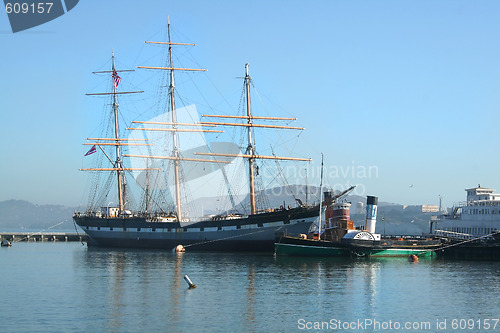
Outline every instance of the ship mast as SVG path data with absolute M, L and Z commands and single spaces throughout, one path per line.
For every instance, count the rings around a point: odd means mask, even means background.
M 118 188 L 119 209 L 119 213 L 124 212 L 124 205 L 125 189 L 123 185 L 123 167 L 121 158 L 120 147 L 119 125 L 118 118 L 118 106 L 116 93 L 119 80 L 115 67 L 115 63 L 114 50 L 112 52 L 112 58 L 113 96 L 113 107 L 115 127 L 116 157 L 115 168 L 116 168 Z
M 171 107 L 172 123 L 172 127 L 174 131 L 172 131 L 173 141 L 173 147 L 174 167 L 175 190 L 176 200 L 176 208 L 177 218 L 179 222 L 182 221 L 182 216 L 181 201 L 180 190 L 179 167 L 179 150 L 177 140 L 177 133 L 175 130 L 177 129 L 176 120 L 175 97 L 174 90 L 175 92 L 174 70 L 172 69 L 170 72 L 170 81 L 169 92 Z M 171 40 L 170 24 L 170 20 L 168 18 L 168 49 L 169 53 L 170 67 L 173 68 L 172 45 Z
M 286 160 L 301 161 L 310 161 L 310 158 L 299 158 L 274 156 L 256 155 L 255 151 L 255 147 L 252 134 L 253 128 L 295 129 L 298 130 L 302 130 L 305 128 L 300 127 L 260 124 L 253 123 L 253 120 L 296 120 L 296 118 L 270 117 L 252 116 L 251 111 L 250 86 L 251 82 L 251 78 L 249 74 L 249 66 L 248 62 L 245 66 L 245 75 L 244 79 L 246 96 L 246 116 L 216 115 L 201 115 L 204 117 L 228 118 L 245 119 L 246 123 L 207 122 L 200 122 L 200 125 L 211 125 L 234 126 L 247 127 L 248 133 L 248 145 L 245 154 L 204 153 L 194 153 L 197 155 L 221 156 L 228 157 L 240 157 L 248 159 L 249 165 L 249 179 L 250 213 L 252 215 L 257 213 L 255 194 L 255 185 L 254 160 L 259 159 Z
M 177 221 L 181 222 L 183 216 L 181 204 L 181 194 L 180 183 L 181 183 L 179 171 L 181 162 L 185 161 L 219 163 L 231 163 L 226 161 L 218 161 L 210 159 L 202 159 L 182 157 L 180 153 L 179 144 L 178 132 L 215 132 L 220 133 L 223 131 L 196 129 L 191 129 L 179 128 L 179 126 L 205 126 L 198 124 L 192 124 L 178 123 L 177 118 L 175 100 L 175 86 L 174 71 L 178 70 L 183 71 L 207 71 L 205 69 L 177 68 L 173 66 L 173 58 L 172 45 L 184 45 L 193 46 L 196 44 L 176 43 L 171 41 L 171 36 L 170 21 L 168 18 L 168 42 L 150 42 L 146 41 L 145 43 L 160 44 L 168 45 L 168 53 L 170 67 L 162 67 L 138 66 L 138 68 L 148 69 L 169 70 L 169 91 L 168 93 L 170 101 L 171 117 L 171 122 L 159 122 L 137 121 L 132 122 L 137 123 L 161 125 L 167 125 L 171 128 L 127 128 L 130 130 L 157 131 L 168 131 L 172 132 L 173 144 L 173 149 L 172 156 L 158 156 L 136 155 L 125 155 L 123 156 L 146 158 L 173 160 L 174 166 L 175 196 Z
M 248 135 L 248 144 L 246 152 L 248 155 L 253 156 L 255 155 L 252 135 L 252 120 L 251 109 L 250 92 L 250 88 L 251 78 L 249 74 L 249 64 L 247 63 L 245 67 L 246 74 L 244 78 L 246 94 L 246 105 L 247 113 Z M 249 168 L 249 183 L 250 188 L 249 192 L 250 198 L 250 210 L 251 214 L 255 214 L 256 212 L 255 196 L 254 173 L 253 165 L 254 163 L 254 158 L 250 157 L 248 160 Z
M 170 128 L 126 128 L 130 130 L 155 131 L 171 131 L 173 140 L 173 151 L 171 156 L 162 156 L 134 155 L 126 154 L 123 156 L 134 157 L 173 160 L 174 164 L 175 194 L 177 221 L 182 222 L 182 217 L 180 179 L 179 171 L 181 162 L 188 161 L 218 163 L 231 163 L 228 161 L 219 161 L 211 159 L 201 159 L 184 157 L 180 154 L 178 132 L 223 132 L 215 130 L 191 129 L 179 128 L 183 126 L 215 126 L 219 125 L 230 126 L 242 126 L 247 127 L 248 133 L 248 145 L 245 154 L 203 153 L 193 153 L 197 155 L 231 157 L 240 157 L 249 159 L 249 168 L 250 198 L 251 214 L 256 214 L 257 210 L 255 202 L 254 169 L 253 164 L 256 159 L 290 160 L 301 161 L 309 161 L 312 159 L 256 155 L 252 134 L 253 128 L 297 129 L 301 130 L 305 129 L 300 127 L 254 124 L 253 119 L 266 120 L 297 120 L 294 118 L 270 117 L 256 117 L 252 116 L 251 111 L 250 88 L 251 78 L 249 74 L 249 67 L 246 63 L 245 83 L 247 108 L 246 116 L 203 115 L 201 116 L 206 117 L 246 119 L 246 123 L 206 122 L 201 122 L 194 124 L 177 123 L 177 118 L 175 102 L 175 86 L 174 71 L 207 71 L 203 69 L 179 68 L 173 67 L 173 58 L 172 45 L 188 45 L 193 46 L 196 44 L 176 43 L 171 41 L 170 26 L 170 20 L 168 20 L 168 42 L 151 42 L 147 41 L 144 43 L 161 44 L 168 45 L 169 67 L 138 66 L 138 68 L 146 69 L 165 70 L 169 71 L 169 94 L 171 113 L 171 122 L 132 121 L 136 123 L 162 125 L 166 125 Z
M 118 102 L 117 95 L 122 94 L 141 93 L 144 91 L 138 91 L 118 92 L 117 89 L 121 79 L 118 75 L 118 72 L 130 72 L 134 70 L 116 70 L 115 65 L 115 60 L 114 51 L 112 51 L 112 66 L 111 71 L 102 71 L 94 72 L 94 74 L 111 73 L 113 81 L 113 91 L 109 93 L 90 93 L 85 95 L 91 96 L 100 95 L 113 95 L 113 103 L 112 103 L 114 127 L 114 136 L 111 138 L 87 138 L 87 140 L 94 142 L 84 143 L 84 145 L 92 145 L 99 147 L 113 166 L 112 168 L 95 168 L 79 169 L 82 171 L 112 171 L 116 172 L 117 180 L 117 186 L 119 215 L 123 213 L 125 209 L 125 188 L 124 171 L 141 170 L 154 170 L 156 169 L 142 168 L 125 168 L 123 165 L 122 155 L 120 147 L 122 146 L 139 145 L 151 145 L 146 143 L 142 143 L 128 142 L 131 141 L 148 141 L 146 140 L 136 139 L 136 140 L 120 138 L 118 112 Z M 113 161 L 104 150 L 102 146 L 115 146 L 116 159 Z
M 320 186 L 320 197 L 319 208 L 319 212 L 318 219 L 319 217 L 318 228 L 318 240 L 321 240 L 321 233 L 322 223 L 321 219 L 322 215 L 323 193 L 323 173 L 324 169 L 323 158 L 323 154 L 322 152 L 321 167 Z

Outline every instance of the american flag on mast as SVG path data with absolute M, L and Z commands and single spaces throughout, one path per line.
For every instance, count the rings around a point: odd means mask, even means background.
M 113 67 L 113 73 L 112 75 L 115 88 L 117 88 L 121 80 L 121 79 L 118 75 L 115 69 Z

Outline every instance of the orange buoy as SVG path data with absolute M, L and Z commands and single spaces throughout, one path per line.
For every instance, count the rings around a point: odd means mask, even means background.
M 174 249 L 174 251 L 178 253 L 183 252 L 185 252 L 185 248 L 181 245 L 177 245 Z
M 408 259 L 408 261 L 413 262 L 418 262 L 418 257 L 415 255 L 410 255 Z

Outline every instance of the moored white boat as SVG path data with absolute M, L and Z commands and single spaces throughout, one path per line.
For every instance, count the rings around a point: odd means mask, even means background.
M 466 189 L 467 195 L 467 200 L 457 204 L 448 212 L 431 221 L 431 232 L 437 237 L 441 238 L 445 243 L 442 249 L 436 252 L 439 256 L 460 259 L 487 260 L 500 260 L 500 194 L 496 194 L 494 189 L 484 188 L 479 185 L 477 187 Z
M 451 210 L 451 212 L 444 214 L 436 220 L 431 221 L 433 225 L 433 233 L 437 236 L 460 240 L 470 240 L 478 238 L 483 238 L 486 240 L 493 240 L 495 235 L 500 228 L 500 194 L 494 194 L 495 189 L 484 188 L 478 185 L 478 187 L 466 189 L 467 195 L 467 201 L 456 204 Z

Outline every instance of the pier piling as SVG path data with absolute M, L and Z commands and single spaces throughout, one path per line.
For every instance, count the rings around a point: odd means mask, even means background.
M 84 234 L 73 233 L 57 232 L 39 232 L 35 233 L 21 232 L 0 232 L 0 240 L 6 240 L 12 242 L 18 242 L 22 241 L 27 242 L 34 241 L 32 242 L 43 241 L 54 241 L 52 242 L 61 241 L 68 242 L 77 241 L 81 242 L 88 240 L 88 236 Z

